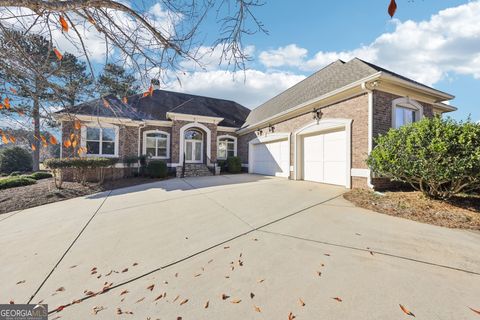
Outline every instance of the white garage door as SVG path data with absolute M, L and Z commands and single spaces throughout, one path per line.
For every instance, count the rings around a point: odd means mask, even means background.
M 346 149 L 346 136 L 345 131 L 332 132 L 307 136 L 303 137 L 303 179 L 305 180 L 340 185 L 346 185 L 346 162 L 347 158 Z
M 287 177 L 289 176 L 289 169 L 290 165 L 289 154 L 289 143 L 287 139 L 264 143 L 259 143 L 250 145 L 251 151 L 251 172 L 259 174 L 276 176 Z

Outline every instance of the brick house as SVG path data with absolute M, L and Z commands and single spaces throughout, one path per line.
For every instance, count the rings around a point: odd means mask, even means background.
M 251 173 L 278 176 L 296 180 L 307 180 L 344 186 L 366 188 L 387 186 L 388 181 L 373 177 L 365 161 L 374 144 L 374 138 L 390 129 L 419 120 L 423 117 L 431 117 L 456 110 L 453 106 L 446 104 L 453 96 L 356 58 L 348 62 L 336 61 L 254 109 L 250 110 L 232 101 L 159 90 L 154 90 L 152 96 L 133 95 L 125 102 L 113 96 L 109 96 L 78 105 L 72 109 L 59 112 L 58 119 L 62 125 L 63 141 L 74 135 L 79 140 L 76 148 L 85 147 L 87 151 L 81 156 L 123 157 L 145 155 L 153 159 L 162 159 L 179 175 L 192 175 L 211 174 L 206 168 L 211 167 L 217 161 L 232 156 L 240 157 L 243 167 Z M 62 146 L 62 157 L 72 156 L 78 150 Z M 122 166 L 121 162 L 116 168 L 121 172 Z

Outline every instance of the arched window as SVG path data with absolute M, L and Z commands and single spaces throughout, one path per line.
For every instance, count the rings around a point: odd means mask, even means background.
M 149 131 L 144 131 L 144 144 L 143 153 L 148 156 L 152 158 L 165 159 L 169 158 L 169 134 L 165 132 L 156 130 Z
M 217 146 L 217 159 L 221 160 L 225 160 L 229 157 L 236 156 L 237 152 L 237 140 L 235 137 L 231 136 L 220 136 L 218 137 Z
M 418 102 L 407 97 L 408 98 L 401 98 L 395 99 L 392 103 L 392 128 L 400 128 L 401 126 L 409 124 L 420 120 L 423 116 L 423 107 Z
M 197 130 L 191 129 L 185 132 L 184 136 L 186 140 L 202 140 L 203 138 L 203 136 L 201 132 Z

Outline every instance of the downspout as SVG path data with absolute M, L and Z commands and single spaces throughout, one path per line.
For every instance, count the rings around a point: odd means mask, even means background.
M 141 129 L 146 127 L 145 123 L 140 123 L 138 129 L 138 146 L 137 157 L 140 158 L 141 154 Z M 139 160 L 140 161 L 139 159 L 137 164 L 139 168 L 140 166 Z
M 369 156 L 373 148 L 373 90 L 378 84 L 377 80 L 372 83 L 363 82 L 361 86 L 363 90 L 367 91 L 368 97 L 368 151 Z M 370 169 L 368 169 L 367 184 L 368 188 L 373 189 L 374 187 L 372 183 L 372 174 Z M 373 88 L 369 88 L 370 85 Z

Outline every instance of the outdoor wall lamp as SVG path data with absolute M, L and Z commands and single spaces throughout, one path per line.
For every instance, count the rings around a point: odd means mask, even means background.
M 275 127 L 271 125 L 269 125 L 268 129 L 269 133 L 274 133 L 275 129 Z
M 317 110 L 313 110 L 313 119 L 317 121 L 319 121 L 321 119 L 322 115 L 322 113 L 320 109 L 315 109 Z

